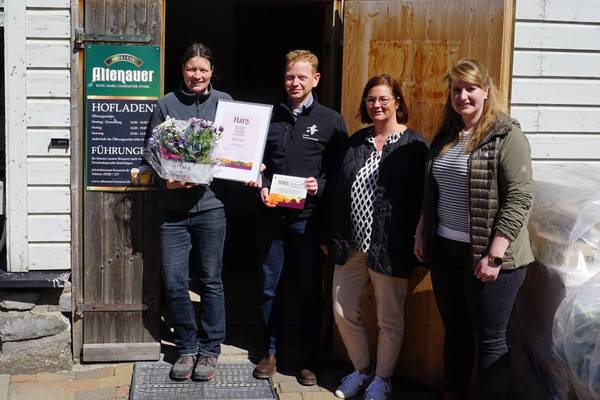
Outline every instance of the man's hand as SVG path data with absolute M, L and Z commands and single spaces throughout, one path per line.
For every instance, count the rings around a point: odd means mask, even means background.
M 273 208 L 277 206 L 268 202 L 269 194 L 269 189 L 267 188 L 262 188 L 260 191 L 260 196 L 263 203 L 266 207 Z
M 184 180 L 182 181 L 176 180 L 173 178 L 169 178 L 169 179 L 166 183 L 167 190 L 168 189 L 188 189 L 197 186 L 197 184 L 195 183 L 190 183 Z
M 307 190 L 308 195 L 309 195 L 313 196 L 317 194 L 318 190 L 318 184 L 317 180 L 313 177 L 307 177 L 305 181 L 305 186 Z
M 266 169 L 266 165 L 263 163 L 261 163 L 260 168 L 260 172 L 257 181 L 249 181 L 245 183 L 246 186 L 254 188 L 262 188 L 262 172 Z

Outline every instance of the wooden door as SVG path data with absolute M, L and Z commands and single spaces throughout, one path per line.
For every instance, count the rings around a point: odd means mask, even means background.
M 346 0 L 344 12 L 344 44 L 342 86 L 342 112 L 351 133 L 361 127 L 357 115 L 363 87 L 369 77 L 381 73 L 387 73 L 400 80 L 410 113 L 409 126 L 421 132 L 431 141 L 433 136 L 445 98 L 444 76 L 454 63 L 464 57 L 474 57 L 483 62 L 489 69 L 502 94 L 507 98 L 512 54 L 513 0 L 394 0 L 388 1 Z M 404 343 L 398 366 L 401 374 L 406 378 L 439 387 L 442 382 L 442 345 L 443 329 L 434 301 L 429 277 L 424 269 L 410 282 L 410 291 L 405 310 L 405 330 Z M 367 296 L 366 318 L 374 336 L 376 326 L 372 294 Z
M 82 250 L 80 276 L 77 283 L 82 286 L 74 291 L 78 294 L 75 306 L 74 327 L 74 357 L 91 362 L 138 360 L 156 360 L 160 357 L 159 312 L 161 287 L 160 274 L 160 255 L 158 249 L 158 214 L 154 192 L 111 193 L 107 192 L 83 192 L 81 245 Z M 86 0 L 83 4 L 83 27 L 86 39 L 95 34 L 110 43 L 123 43 L 143 41 L 144 35 L 150 39 L 146 44 L 162 45 L 163 0 Z M 84 152 L 80 145 L 80 155 Z M 81 128 L 79 134 L 84 135 Z

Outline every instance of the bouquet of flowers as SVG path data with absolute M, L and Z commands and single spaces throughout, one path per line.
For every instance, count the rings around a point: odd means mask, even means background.
M 214 126 L 212 122 L 195 118 L 187 120 L 177 120 L 167 116 L 166 120 L 154 128 L 144 151 L 144 156 L 160 177 L 164 179 L 172 178 L 178 180 L 201 184 L 209 184 L 212 179 L 212 170 L 214 165 L 218 163 L 215 154 L 217 143 L 221 136 L 223 128 Z

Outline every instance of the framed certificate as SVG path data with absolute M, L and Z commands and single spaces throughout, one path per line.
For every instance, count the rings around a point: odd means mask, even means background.
M 223 128 L 222 135 L 217 145 L 216 157 L 221 163 L 214 168 L 214 178 L 245 182 L 258 180 L 260 166 L 262 161 L 272 110 L 272 105 L 226 100 L 219 100 L 215 117 L 214 124 Z

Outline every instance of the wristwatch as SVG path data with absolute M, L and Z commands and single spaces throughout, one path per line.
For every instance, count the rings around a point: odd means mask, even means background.
M 494 266 L 498 267 L 502 266 L 503 262 L 503 258 L 502 257 L 494 256 L 490 254 L 488 254 L 488 258 L 489 260 Z

